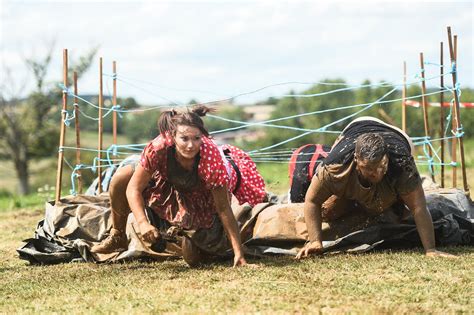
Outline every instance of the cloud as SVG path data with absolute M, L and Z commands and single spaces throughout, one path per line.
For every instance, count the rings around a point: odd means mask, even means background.
M 109 1 L 94 2 L 30 1 L 17 2 L 4 0 L 2 15 L 2 62 L 7 62 L 17 69 L 21 69 L 21 56 L 30 56 L 34 49 L 39 57 L 46 47 L 44 43 L 55 39 L 57 52 L 50 75 L 51 80 L 61 77 L 61 48 L 68 48 L 72 57 L 77 57 L 91 47 L 100 44 L 99 55 L 104 57 L 105 71 L 110 73 L 111 62 L 116 59 L 120 74 L 160 85 L 182 89 L 210 91 L 208 95 L 198 94 L 203 98 L 234 94 L 277 82 L 290 81 L 315 81 L 330 77 L 342 77 L 355 84 L 367 78 L 376 81 L 382 79 L 395 81 L 401 78 L 402 62 L 407 60 L 410 73 L 415 73 L 419 67 L 419 52 L 424 51 L 427 60 L 437 61 L 440 41 L 446 41 L 446 26 L 451 25 L 459 38 L 460 52 L 459 56 L 460 78 L 468 84 L 473 84 L 473 4 L 469 2 L 417 1 L 374 1 L 370 2 L 326 1 Z M 157 100 L 152 94 L 121 84 L 119 93 L 136 97 L 140 101 L 151 103 Z M 81 82 L 81 91 L 97 92 L 97 61 Z M 196 94 L 165 89 L 157 91 L 169 97 L 185 100 L 192 98 Z M 263 98 L 269 94 L 261 93 L 245 100 L 251 101 Z M 271 93 L 285 93 L 290 87 L 283 87 Z M 155 91 L 150 85 L 140 86 Z

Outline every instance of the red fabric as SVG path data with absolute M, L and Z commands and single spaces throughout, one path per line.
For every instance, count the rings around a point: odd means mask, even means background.
M 230 151 L 230 155 L 239 169 L 241 174 L 241 180 L 240 185 L 235 195 L 241 205 L 242 204 L 247 202 L 252 206 L 263 201 L 266 195 L 264 181 L 257 169 L 255 164 L 247 153 L 236 147 L 229 145 L 222 145 L 223 150 L 227 149 Z M 229 191 L 233 191 L 237 181 L 237 175 L 234 169 L 229 165 L 231 172 L 231 183 Z
M 315 164 L 318 160 L 320 155 L 324 158 L 327 157 L 328 153 L 324 151 L 324 150 L 321 144 L 317 144 L 316 147 L 315 153 L 313 155 L 310 162 L 308 173 L 308 178 L 311 182 L 311 180 L 314 174 L 313 173 L 315 169 Z
M 297 159 L 300 153 L 304 148 L 314 144 L 307 144 L 300 147 L 295 151 L 292 153 L 289 164 L 289 169 L 290 187 L 291 187 L 293 180 L 293 176 L 297 161 Z
M 202 143 L 200 149 L 200 159 L 198 167 L 198 175 L 201 184 L 193 190 L 185 192 L 177 191 L 167 180 L 167 148 L 174 145 L 169 137 L 158 136 L 146 146 L 142 153 L 140 165 L 151 174 L 155 184 L 144 191 L 145 203 L 150 207 L 162 218 L 174 225 L 178 225 L 186 229 L 207 228 L 211 227 L 216 210 L 211 190 L 226 185 L 230 193 L 235 188 L 237 177 L 235 171 L 232 167 L 227 167 L 217 146 L 212 140 L 206 137 L 202 137 Z M 231 156 L 237 156 L 234 160 L 242 173 L 241 186 L 235 194 L 240 203 L 248 202 L 253 205 L 262 201 L 265 196 L 263 180 L 250 158 L 240 149 L 230 146 L 226 146 L 231 152 Z

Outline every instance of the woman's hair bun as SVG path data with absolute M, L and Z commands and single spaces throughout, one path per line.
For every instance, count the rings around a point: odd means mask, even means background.
M 207 116 L 206 115 L 207 113 L 211 113 L 215 112 L 215 109 L 204 105 L 196 105 L 192 107 L 191 112 L 201 117 Z

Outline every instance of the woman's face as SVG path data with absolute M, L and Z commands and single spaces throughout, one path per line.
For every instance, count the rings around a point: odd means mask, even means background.
M 202 141 L 202 133 L 198 128 L 190 126 L 182 125 L 178 125 L 176 130 L 176 134 L 174 137 L 174 141 L 176 145 L 176 149 L 177 153 L 186 159 L 193 159 L 199 152 Z

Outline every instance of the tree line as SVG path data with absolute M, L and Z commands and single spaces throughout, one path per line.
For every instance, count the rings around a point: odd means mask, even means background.
M 19 194 L 26 194 L 30 192 L 30 163 L 39 158 L 56 156 L 59 134 L 62 91 L 58 86 L 58 82 L 47 83 L 45 79 L 51 64 L 52 48 L 43 59 L 25 59 L 25 63 L 35 83 L 34 89 L 23 99 L 11 88 L 11 77 L 8 70 L 0 87 L 0 159 L 13 161 L 16 174 L 19 181 Z M 370 80 L 365 80 L 362 87 L 352 90 L 346 90 L 317 97 L 302 98 L 290 95 L 325 93 L 337 88 L 333 85 L 317 84 L 303 91 L 289 91 L 289 97 L 273 97 L 259 103 L 274 105 L 271 115 L 271 119 L 357 104 L 372 103 L 394 88 L 389 85 L 371 86 Z M 157 135 L 156 123 L 159 113 L 147 111 L 139 113 L 125 113 L 119 120 L 117 133 L 125 136 L 132 143 L 139 143 L 150 140 Z M 308 129 L 318 128 L 354 113 L 361 108 L 350 108 L 344 110 L 306 116 L 275 122 L 276 124 Z M 301 132 L 286 129 L 273 129 L 267 128 L 264 136 L 255 141 L 243 141 L 237 144 L 248 150 L 268 146 L 299 135 Z M 401 126 L 401 101 L 392 103 L 376 105 L 362 114 L 377 117 L 393 125 Z M 422 108 L 407 107 L 407 133 L 412 136 L 424 136 Z M 335 138 L 333 134 L 315 133 L 283 145 L 281 148 L 294 148 L 306 143 L 321 143 L 330 144 Z M 77 71 L 79 78 L 88 70 L 97 52 L 96 47 L 71 62 L 70 73 Z M 218 109 L 217 115 L 236 120 L 245 121 L 249 118 L 240 105 Z M 432 137 L 439 137 L 439 108 L 431 107 L 429 111 Z M 473 131 L 466 127 L 473 125 L 474 115 L 470 114 L 470 109 L 461 109 L 461 115 L 466 137 L 473 137 Z M 211 132 L 237 126 L 230 122 L 206 118 L 206 125 Z M 118 104 L 125 109 L 135 109 L 143 107 L 132 98 L 118 98 Z M 97 121 L 80 118 L 81 130 L 97 131 Z M 460 101 L 474 102 L 474 90 L 470 88 L 463 88 Z M 421 95 L 421 86 L 410 85 L 407 91 L 407 97 Z M 97 117 L 97 109 L 90 106 L 81 106 L 81 110 L 88 116 Z M 112 115 L 108 115 L 103 122 L 105 132 L 112 132 Z M 336 84 L 346 84 L 345 79 L 326 79 L 323 83 Z M 385 99 L 401 98 L 403 92 L 399 89 Z M 328 129 L 341 130 L 349 121 L 345 121 Z M 97 95 L 84 96 L 92 103 L 97 104 Z M 439 102 L 439 95 L 428 96 L 428 102 Z M 445 92 L 445 102 L 453 97 Z M 445 116 L 449 115 L 449 109 L 445 109 Z M 248 127 L 250 130 L 263 127 Z M 75 127 L 72 120 L 70 127 Z M 190 104 L 197 103 L 193 99 Z M 71 77 L 67 82 L 73 82 Z

